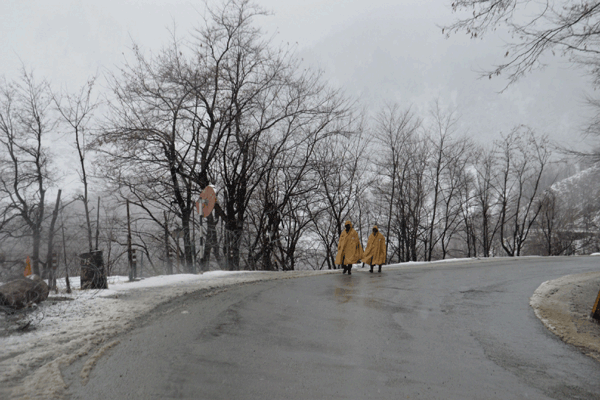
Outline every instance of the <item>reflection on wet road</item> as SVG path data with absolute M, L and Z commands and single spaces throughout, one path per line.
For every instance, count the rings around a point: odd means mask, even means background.
M 352 276 L 343 275 L 341 281 L 341 286 L 336 286 L 334 291 L 334 295 L 338 302 L 343 303 L 347 303 L 352 300 L 352 296 L 354 295 L 355 291 L 354 287 L 356 280 L 352 280 Z

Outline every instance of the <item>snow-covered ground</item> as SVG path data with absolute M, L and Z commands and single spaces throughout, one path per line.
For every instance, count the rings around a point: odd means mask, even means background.
M 119 343 L 117 336 L 132 327 L 135 320 L 161 304 L 187 293 L 204 290 L 207 297 L 216 294 L 235 284 L 268 280 L 293 278 L 339 272 L 339 270 L 327 271 L 255 272 L 236 272 L 214 271 L 198 275 L 188 274 L 158 276 L 129 283 L 127 277 L 117 276 L 109 278 L 109 290 L 80 290 L 79 278 L 71 278 L 72 294 L 65 293 L 65 280 L 59 281 L 59 294 L 51 293 L 49 298 L 27 317 L 32 324 L 23 334 L 13 331 L 6 335 L 6 329 L 0 333 L 0 399 L 6 392 L 7 388 L 12 388 L 11 399 L 46 399 L 59 398 L 66 388 L 59 368 L 69 365 L 81 357 L 87 357 L 86 365 L 81 372 L 81 378 L 85 380 L 97 360 L 104 352 Z M 469 259 L 454 259 L 430 263 L 426 262 L 414 262 L 385 266 L 384 269 L 392 268 L 403 269 L 418 267 L 440 267 L 448 262 L 464 261 Z M 363 269 L 358 266 L 355 270 L 369 271 L 367 266 Z
M 597 282 L 600 277 L 600 271 L 584 273 L 568 275 L 544 282 L 536 289 L 530 299 L 530 304 L 536 315 L 548 329 L 559 337 L 565 342 L 573 345 L 580 349 L 586 354 L 600 361 L 600 343 L 598 339 L 597 323 L 591 319 L 590 314 L 594 298 L 597 292 L 597 285 L 589 282 Z M 584 311 L 580 308 L 578 310 L 577 292 L 582 293 L 590 288 L 592 293 L 588 291 L 585 297 L 588 301 L 584 302 L 585 306 Z

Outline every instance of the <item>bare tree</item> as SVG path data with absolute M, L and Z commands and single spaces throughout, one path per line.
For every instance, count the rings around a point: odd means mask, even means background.
M 507 28 L 513 40 L 508 43 L 505 55 L 507 61 L 486 72 L 489 77 L 506 73 L 511 84 L 531 70 L 543 65 L 540 60 L 544 54 L 558 52 L 578 62 L 591 66 L 593 75 L 596 79 L 596 84 L 600 83 L 600 53 L 598 24 L 600 20 L 600 2 L 593 0 L 583 0 L 575 2 L 565 0 L 559 1 L 544 0 L 539 2 L 527 0 L 453 0 L 451 6 L 456 13 L 466 12 L 466 17 L 459 19 L 443 29 L 443 33 L 465 32 L 473 38 L 479 38 L 498 28 Z
M 84 205 L 84 209 L 87 228 L 87 233 L 89 252 L 94 249 L 92 242 L 92 227 L 90 219 L 90 214 L 88 192 L 88 175 L 86 165 L 86 158 L 88 147 L 87 142 L 86 131 L 89 131 L 89 124 L 94 112 L 99 105 L 99 102 L 93 98 L 93 90 L 96 78 L 92 78 L 75 94 L 68 93 L 60 98 L 54 95 L 53 99 L 57 109 L 63 119 L 63 123 L 67 124 L 72 131 L 79 160 L 80 166 L 80 178 L 83 185 L 83 195 L 81 199 Z
M 338 240 L 342 231 L 345 220 L 350 219 L 357 210 L 356 206 L 360 197 L 364 195 L 366 189 L 365 180 L 366 174 L 365 155 L 366 141 L 358 128 L 354 133 L 346 136 L 338 135 L 331 137 L 320 143 L 316 152 L 315 162 L 313 166 L 319 189 L 314 195 L 316 202 L 307 211 L 313 223 L 312 228 L 313 232 L 319 239 L 321 248 L 326 253 L 322 260 L 320 269 L 326 265 L 328 269 L 336 269 L 335 261 Z
M 206 21 L 212 23 L 204 31 L 200 31 L 198 40 L 187 48 L 183 48 L 177 38 L 156 57 L 146 57 L 136 45 L 134 49 L 135 63 L 124 65 L 120 76 L 111 77 L 114 98 L 110 103 L 110 123 L 98 138 L 106 159 L 104 174 L 115 189 L 145 211 L 160 226 L 164 228 L 163 211 L 169 211 L 179 219 L 178 225 L 183 233 L 186 267 L 190 272 L 194 270 L 194 250 L 191 231 L 192 214 L 197 196 L 210 182 L 210 168 L 221 143 L 232 123 L 232 102 L 229 89 L 225 82 L 228 67 L 234 60 L 233 49 L 241 40 L 234 41 L 250 23 L 246 18 L 237 21 L 238 26 L 222 26 L 220 20 Z M 236 24 L 235 18 L 214 14 L 212 18 L 225 18 L 229 22 Z
M 537 196 L 541 191 L 540 182 L 551 155 L 546 137 L 537 138 L 531 129 L 524 127 L 517 127 L 498 144 L 501 173 L 499 186 L 501 207 L 500 212 L 500 237 L 501 245 L 508 256 L 520 256 L 529 233 L 542 208 Z
M 231 86 L 235 95 L 233 102 L 235 119 L 222 147 L 220 169 L 220 178 L 225 188 L 222 215 L 228 236 L 226 240 L 228 268 L 239 268 L 241 237 L 245 229 L 246 212 L 255 192 L 263 182 L 276 181 L 280 179 L 292 178 L 284 196 L 279 200 L 263 198 L 272 218 L 278 209 L 284 208 L 303 177 L 307 172 L 317 143 L 337 131 L 336 121 L 343 118 L 349 108 L 337 91 L 328 90 L 318 74 L 306 73 L 296 77 L 299 66 L 295 60 L 290 62 L 287 54 L 262 53 L 257 50 L 249 53 L 252 57 L 241 61 L 232 79 Z M 286 152 L 303 150 L 305 158 L 287 158 Z M 288 173 L 294 172 L 294 176 L 277 174 L 284 167 Z M 272 219 L 270 232 L 277 228 Z M 287 162 L 286 166 L 276 165 L 282 161 Z M 268 196 L 269 191 L 274 194 L 272 188 L 263 193 Z
M 145 211 L 151 219 L 165 231 L 165 210 L 178 218 L 176 230 L 183 233 L 184 255 L 188 270 L 193 271 L 195 255 L 193 212 L 199 192 L 211 182 L 220 188 L 215 214 L 208 219 L 209 244 L 202 258 L 203 264 L 208 264 L 211 251 L 216 251 L 216 220 L 223 222 L 226 235 L 223 239 L 226 268 L 240 269 L 240 252 L 243 239 L 250 245 L 255 240 L 246 233 L 247 212 L 258 188 L 270 179 L 277 187 L 279 179 L 291 178 L 287 195 L 276 201 L 275 209 L 285 209 L 311 164 L 305 159 L 281 156 L 294 151 L 303 151 L 310 162 L 316 141 L 336 132 L 338 119 L 349 112 L 347 101 L 336 91 L 329 89 L 319 74 L 301 70 L 300 63 L 289 50 L 275 48 L 253 24 L 255 17 L 266 14 L 247 0 L 232 0 L 217 6 L 208 6 L 205 24 L 196 29 L 192 39 L 186 42 L 176 39 L 156 56 L 145 56 L 140 48 L 134 47 L 135 62 L 124 66 L 120 75 L 111 78 L 114 98 L 111 102 L 110 123 L 99 137 L 107 161 L 104 175 L 121 195 Z M 272 220 L 270 232 L 277 230 L 280 221 Z M 282 159 L 293 164 L 281 167 Z M 282 169 L 295 174 L 280 174 Z
M 33 73 L 27 71 L 23 67 L 20 80 L 15 82 L 8 82 L 4 79 L 0 84 L 0 144 L 4 151 L 1 164 L 2 168 L 0 175 L 0 189 L 8 200 L 10 210 L 17 214 L 24 225 L 26 235 L 32 237 L 32 273 L 40 275 L 40 255 L 43 225 L 45 215 L 46 193 L 51 182 L 49 154 L 45 144 L 48 136 L 56 126 L 56 120 L 51 114 L 51 95 L 49 85 L 44 79 L 40 83 L 34 79 Z
M 473 150 L 473 142 L 467 138 L 463 137 L 449 143 L 445 151 L 446 165 L 442 175 L 443 182 L 440 199 L 441 211 L 439 230 L 441 250 L 441 256 L 444 260 L 450 251 L 449 247 L 454 235 L 461 229 L 462 224 L 465 220 L 461 218 L 465 208 L 465 204 L 471 204 L 470 182 L 471 182 L 468 169 L 472 162 Z
M 268 156 L 260 168 L 264 172 L 257 189 L 257 195 L 252 201 L 251 219 L 254 230 L 249 259 L 257 261 L 257 256 L 262 258 L 262 269 L 294 269 L 299 241 L 306 232 L 311 222 L 307 210 L 316 206 L 315 195 L 319 189 L 319 180 L 315 178 L 314 165 L 321 161 L 316 159 L 320 142 L 349 129 L 346 125 L 351 119 L 347 107 L 340 107 L 340 103 L 334 100 L 337 95 L 334 91 L 328 96 L 322 97 L 320 105 L 315 95 L 322 92 L 322 88 L 312 93 L 313 101 L 305 96 L 304 105 L 312 107 L 312 112 L 301 112 L 286 118 L 285 123 L 281 123 L 278 129 L 286 134 L 276 136 L 278 141 L 269 146 L 270 151 L 264 153 Z
M 403 201 L 398 202 L 397 198 L 402 196 L 397 195 L 401 190 L 402 183 L 406 178 L 408 163 L 408 158 L 406 152 L 409 146 L 407 144 L 409 140 L 413 139 L 422 122 L 409 108 L 402 111 L 397 104 L 388 104 L 375 116 L 375 127 L 374 136 L 377 147 L 376 151 L 381 155 L 373 160 L 379 169 L 379 176 L 385 180 L 381 186 L 384 190 L 381 196 L 387 198 L 387 209 L 386 251 L 390 244 L 390 235 L 393 215 L 395 214 L 394 206 L 404 205 Z M 406 227 L 404 217 L 402 224 Z M 390 192 L 385 193 L 386 187 Z M 406 236 L 404 231 L 402 237 Z
M 449 225 L 444 226 L 442 230 L 438 228 L 438 209 L 444 189 L 444 176 L 456 158 L 462 156 L 462 150 L 458 149 L 453 136 L 456 134 L 458 119 L 453 111 L 445 112 L 441 107 L 437 100 L 434 104 L 431 112 L 433 121 L 432 125 L 429 129 L 429 134 L 427 138 L 429 145 L 432 150 L 431 159 L 431 163 L 433 167 L 430 172 L 431 186 L 431 207 L 430 218 L 428 226 L 428 231 L 426 261 L 432 261 L 434 247 L 448 231 Z M 448 200 L 447 204 L 448 208 L 452 199 L 455 187 L 450 184 L 451 193 L 447 196 Z M 467 143 L 463 140 L 458 147 L 462 144 Z
M 406 131 L 400 147 L 395 147 L 397 167 L 395 168 L 396 176 L 395 193 L 393 197 L 389 178 L 390 164 L 379 172 L 385 178 L 380 184 L 381 190 L 377 191 L 389 208 L 388 224 L 390 233 L 387 239 L 388 245 L 388 260 L 415 261 L 426 256 L 426 223 L 425 218 L 427 210 L 428 183 L 427 178 L 430 159 L 430 150 L 426 141 L 418 132 L 421 122 L 414 116 L 412 128 Z M 380 152 L 385 155 L 388 151 L 384 145 Z M 387 160 L 391 161 L 391 153 L 387 153 Z
M 476 210 L 476 174 L 473 167 L 478 153 L 476 147 L 471 151 L 470 162 L 463 170 L 459 172 L 457 186 L 457 193 L 459 213 L 462 220 L 461 225 L 464 242 L 466 246 L 466 257 L 475 257 L 479 254 L 478 249 L 478 224 L 476 218 L 477 213 Z
M 57 230 L 55 228 L 56 221 L 59 213 L 61 200 L 61 194 L 62 190 L 59 188 L 55 204 L 48 233 L 47 255 L 46 258 L 45 268 L 48 277 L 50 290 L 56 289 L 56 267 L 53 263 L 54 245 L 54 237 Z
M 483 258 L 493 256 L 492 252 L 495 236 L 499 230 L 500 218 L 496 218 L 495 210 L 499 201 L 496 188 L 497 178 L 497 160 L 492 149 L 489 150 L 481 148 L 476 154 L 474 163 L 475 171 L 475 205 L 476 211 L 475 218 L 478 222 L 480 229 L 478 236 Z

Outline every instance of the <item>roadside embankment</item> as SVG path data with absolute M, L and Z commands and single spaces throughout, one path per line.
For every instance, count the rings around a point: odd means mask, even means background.
M 600 272 L 591 272 L 581 274 L 569 275 L 542 283 L 530 298 L 530 304 L 536 315 L 544 324 L 547 328 L 567 343 L 576 346 L 585 354 L 594 358 L 600 362 L 600 323 L 591 318 L 591 312 L 600 288 Z

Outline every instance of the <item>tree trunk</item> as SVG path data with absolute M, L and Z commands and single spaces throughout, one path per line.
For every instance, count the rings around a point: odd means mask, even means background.
M 52 216 L 50 227 L 48 235 L 48 246 L 46 260 L 46 268 L 49 273 L 49 281 L 50 291 L 56 288 L 55 278 L 57 266 L 53 265 L 53 248 L 55 229 L 55 225 L 58 215 L 60 204 L 61 198 L 61 194 L 62 190 L 59 188 L 55 205 Z
M 217 229 L 217 225 L 218 219 L 213 217 L 210 213 L 206 220 L 207 231 L 204 240 L 205 242 L 204 253 L 201 261 L 203 270 L 208 270 L 210 266 L 210 259 L 212 251 L 214 250 L 215 259 L 220 265 L 221 261 L 218 244 Z
M 168 225 L 167 214 L 165 210 L 164 212 L 164 220 L 165 218 L 164 227 L 165 250 L 166 264 L 166 274 L 173 274 L 173 267 L 169 243 L 169 234 Z
M 194 248 L 192 241 L 192 237 L 190 229 L 190 218 L 193 208 L 186 208 L 182 213 L 182 226 L 184 237 L 184 255 L 186 270 L 189 273 L 195 273 L 194 256 Z

